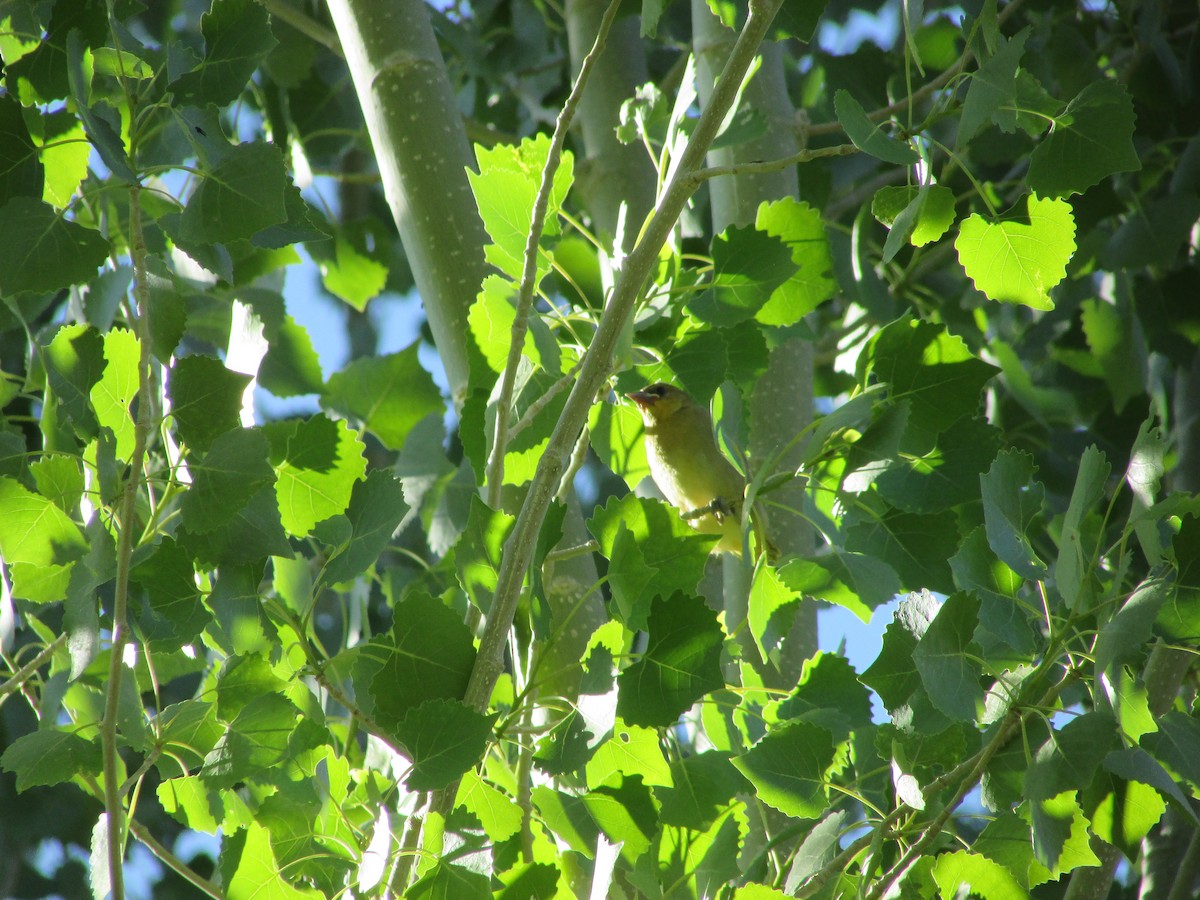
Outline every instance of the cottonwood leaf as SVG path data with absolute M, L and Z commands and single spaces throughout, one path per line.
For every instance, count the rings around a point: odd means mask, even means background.
M 1029 223 L 1018 221 L 990 221 L 975 213 L 963 222 L 955 246 L 964 269 L 979 290 L 995 301 L 1014 302 L 1036 309 L 1049 310 L 1054 306 L 1048 292 L 1065 277 L 1067 264 L 1075 250 L 1075 224 L 1070 203 L 1056 199 L 1042 199 L 1030 194 L 1027 203 Z

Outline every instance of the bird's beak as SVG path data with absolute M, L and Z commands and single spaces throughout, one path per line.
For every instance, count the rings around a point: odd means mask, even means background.
M 625 394 L 625 396 L 643 409 L 649 408 L 658 398 L 653 394 L 643 391 L 636 391 Z

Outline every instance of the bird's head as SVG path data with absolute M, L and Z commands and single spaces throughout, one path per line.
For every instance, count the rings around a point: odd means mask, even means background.
M 647 386 L 641 390 L 629 393 L 625 395 L 636 404 L 642 414 L 644 422 L 648 425 L 666 420 L 681 409 L 693 405 L 694 401 L 683 390 L 661 381 Z

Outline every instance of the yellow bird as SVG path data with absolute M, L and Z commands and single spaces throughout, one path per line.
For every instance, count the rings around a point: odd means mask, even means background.
M 625 395 L 638 406 L 644 422 L 646 450 L 652 478 L 666 499 L 700 532 L 723 536 L 713 549 L 740 554 L 742 548 L 741 515 L 744 493 L 744 479 L 719 450 L 713 432 L 713 425 L 709 411 L 680 388 L 660 382 Z

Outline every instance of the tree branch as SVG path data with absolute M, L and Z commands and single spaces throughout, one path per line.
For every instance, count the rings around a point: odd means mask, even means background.
M 487 468 L 487 503 L 494 508 L 499 507 L 504 473 L 504 458 L 509 438 L 511 407 L 518 365 L 521 359 L 536 287 L 538 249 L 543 232 L 555 175 L 558 169 L 566 136 L 583 92 L 596 61 L 604 49 L 608 33 L 620 4 L 620 0 L 611 0 L 601 21 L 593 46 L 585 58 L 568 98 L 559 112 L 532 212 L 530 229 L 526 242 L 515 317 L 511 330 L 509 353 L 501 380 L 501 387 L 496 406 L 496 421 L 492 451 Z

